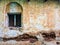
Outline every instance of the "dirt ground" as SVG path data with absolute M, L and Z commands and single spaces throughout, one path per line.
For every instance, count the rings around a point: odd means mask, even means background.
M 0 42 L 0 45 L 40 45 L 42 44 L 38 41 L 34 43 L 30 43 L 29 41 L 18 41 L 20 42 L 12 41 L 2 42 L 4 41 Z

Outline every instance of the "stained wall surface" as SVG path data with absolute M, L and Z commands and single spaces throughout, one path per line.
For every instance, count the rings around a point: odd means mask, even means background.
M 10 29 L 9 28 L 7 25 L 8 25 L 7 21 L 8 23 L 7 11 L 6 10 L 7 4 L 11 2 L 15 2 L 19 3 L 22 7 L 23 8 L 22 17 L 22 26 L 23 30 L 29 31 L 29 30 L 33 31 L 32 30 L 36 31 L 40 30 L 38 31 L 45 30 L 50 30 L 51 29 L 56 30 L 60 30 L 60 4 L 59 4 L 56 2 L 48 1 L 44 3 L 42 1 L 38 2 L 40 1 L 34 1 L 32 0 L 29 2 L 21 0 L 1 0 L 0 3 L 0 29 L 4 32 L 5 32 Z M 19 10 L 18 9 L 18 11 L 19 11 Z

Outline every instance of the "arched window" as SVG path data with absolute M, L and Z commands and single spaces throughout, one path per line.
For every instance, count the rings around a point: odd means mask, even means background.
M 21 5 L 19 3 L 15 2 L 9 2 L 11 3 L 7 4 L 6 9 L 6 13 L 8 17 L 8 26 L 11 27 L 21 27 L 21 23 L 22 25 L 21 20 L 23 10 Z

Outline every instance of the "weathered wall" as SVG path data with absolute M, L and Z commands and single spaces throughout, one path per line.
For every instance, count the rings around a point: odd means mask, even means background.
M 59 11 L 60 13 L 60 8 L 58 4 L 57 6 L 57 4 L 52 2 L 40 3 L 35 2 L 31 0 L 31 2 L 27 3 L 29 2 L 24 2 L 26 3 L 19 1 L 21 0 L 1 0 L 0 3 L 0 27 L 5 33 L 8 29 L 9 31 L 9 27 L 5 26 L 7 25 L 6 22 L 7 15 L 6 14 L 6 5 L 11 2 L 17 2 L 21 5 L 22 5 L 23 9 L 23 13 L 22 17 L 23 15 L 22 20 L 23 30 L 28 30 L 26 31 L 32 30 L 36 30 L 34 31 L 41 30 L 48 30 L 52 29 L 56 30 L 60 30 L 60 24 L 59 26 L 60 22 L 60 15 Z

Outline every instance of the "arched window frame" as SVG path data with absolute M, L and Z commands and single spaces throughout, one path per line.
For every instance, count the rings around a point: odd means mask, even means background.
M 20 10 L 16 12 L 12 12 L 15 13 L 21 13 L 22 16 L 23 9 L 21 5 L 19 3 L 15 2 L 11 2 L 6 5 L 5 15 L 6 13 L 5 20 L 5 25 L 4 23 L 5 26 L 10 28 L 9 25 L 8 20 L 9 22 L 8 13 L 12 13 L 9 11 L 9 7 L 11 3 L 15 3 L 18 7 Z M 14 25 L 12 28 L 15 27 L 16 28 Z M 21 21 L 21 23 L 22 23 L 22 22 Z M 21 27 L 22 27 L 22 26 L 21 25 Z

